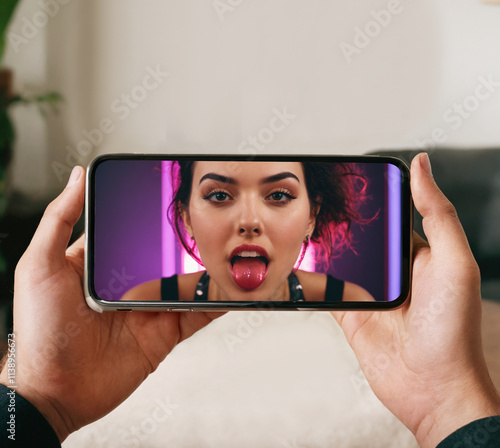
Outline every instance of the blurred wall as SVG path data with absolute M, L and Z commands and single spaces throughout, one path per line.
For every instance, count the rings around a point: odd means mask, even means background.
M 147 0 L 23 0 L 10 31 L 24 37 L 32 24 L 37 32 L 25 42 L 10 45 L 6 63 L 15 68 L 19 87 L 27 83 L 58 91 L 66 97 L 59 114 L 42 120 L 33 109 L 14 111 L 19 131 L 14 169 L 15 186 L 26 193 L 53 196 L 62 188 L 74 163 L 86 165 L 94 156 L 105 152 L 360 153 L 379 148 L 416 147 L 447 145 L 467 147 L 499 145 L 500 139 L 498 116 L 500 108 L 500 6 L 479 1 L 377 0 L 368 3 L 345 0 L 285 0 L 263 1 L 235 0 Z

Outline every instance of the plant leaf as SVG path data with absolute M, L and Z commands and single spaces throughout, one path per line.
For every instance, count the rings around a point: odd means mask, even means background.
M 20 0 L 0 0 L 0 62 L 2 61 L 5 49 L 6 37 L 6 33 L 8 26 L 13 14 L 16 7 Z
M 14 129 L 11 121 L 6 109 L 0 108 L 0 151 L 4 150 L 8 146 L 13 142 L 14 138 Z M 0 160 L 4 155 L 0 153 Z

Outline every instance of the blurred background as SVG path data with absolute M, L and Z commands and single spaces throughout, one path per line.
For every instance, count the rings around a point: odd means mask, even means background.
M 500 140 L 499 112 L 500 104 L 500 6 L 480 1 L 373 1 L 369 6 L 342 0 L 250 2 L 243 0 L 163 1 L 99 0 L 22 0 L 10 25 L 4 65 L 13 68 L 15 90 L 32 89 L 58 91 L 64 98 L 58 115 L 43 119 L 31 108 L 16 107 L 12 112 L 18 134 L 12 170 L 14 189 L 49 200 L 61 190 L 68 176 L 66 156 L 78 154 L 83 165 L 98 154 L 110 152 L 235 152 L 242 141 L 265 127 L 277 108 L 293 115 L 287 128 L 260 151 L 283 153 L 360 153 L 383 148 L 410 148 L 429 145 L 435 133 L 435 144 L 462 147 L 497 146 Z M 96 134 L 93 143 L 86 133 L 98 129 L 105 118 L 111 122 L 101 142 Z M 474 96 L 483 79 L 490 80 L 491 88 L 482 88 L 477 105 L 467 97 Z M 158 74 L 147 90 L 141 87 L 152 70 Z M 40 5 L 54 5 L 51 18 Z
M 388 151 L 409 160 L 422 149 L 430 153 L 438 182 L 456 205 L 484 274 L 483 295 L 489 299 L 500 299 L 500 57 L 500 2 L 488 1 L 375 0 L 369 3 L 344 0 L 285 0 L 263 1 L 233 0 L 146 0 L 21 0 L 8 26 L 3 66 L 12 69 L 14 93 L 55 92 L 63 97 L 55 112 L 40 114 L 35 105 L 15 104 L 8 110 L 16 132 L 5 184 L 8 206 L 0 222 L 0 247 L 5 258 L 1 295 L 3 334 L 9 327 L 14 265 L 26 247 L 47 203 L 63 189 L 74 164 L 84 165 L 102 153 L 203 153 L 358 154 Z M 278 133 L 264 132 L 273 116 L 282 116 L 285 127 Z
M 47 203 L 62 190 L 74 164 L 85 165 L 97 155 L 114 152 L 179 153 L 273 153 L 360 154 L 374 151 L 407 149 L 407 161 L 422 148 L 431 153 L 442 147 L 464 150 L 496 148 L 500 140 L 499 112 L 500 108 L 500 5 L 478 0 L 457 3 L 450 0 L 414 2 L 410 0 L 373 1 L 369 6 L 342 0 L 250 2 L 242 0 L 207 0 L 190 2 L 154 0 L 140 3 L 130 0 L 20 0 L 7 27 L 3 67 L 12 69 L 13 92 L 30 95 L 54 91 L 64 99 L 56 105 L 58 112 L 41 115 L 35 105 L 15 104 L 8 109 L 16 133 L 7 170 L 8 216 L 39 215 Z M 479 189 L 489 221 L 500 216 L 498 158 L 481 161 L 469 155 L 467 162 L 447 170 L 461 183 L 469 173 L 481 179 L 485 166 L 490 172 L 488 188 Z M 29 240 L 14 241 L 13 236 L 26 223 L 24 218 L 0 229 L 0 245 L 13 252 L 7 264 L 10 270 Z M 491 250 L 492 241 L 500 251 L 500 233 L 486 228 L 486 240 L 475 244 Z M 284 130 L 270 134 L 263 132 L 274 116 L 284 116 Z M 493 190 L 497 193 L 493 210 L 490 204 Z M 481 228 L 474 209 L 474 228 Z M 468 197 L 478 200 L 473 190 Z

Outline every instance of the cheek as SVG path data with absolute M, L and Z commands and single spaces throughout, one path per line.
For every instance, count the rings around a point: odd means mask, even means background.
M 279 217 L 279 219 L 273 219 L 273 223 L 267 227 L 270 238 L 274 243 L 274 247 L 279 248 L 280 253 L 287 254 L 294 254 L 299 252 L 304 238 L 308 223 L 307 207 L 298 207 Z
M 201 251 L 205 248 L 221 247 L 220 242 L 225 240 L 229 234 L 230 222 L 225 214 L 212 210 L 208 210 L 201 205 L 194 204 L 194 206 L 191 210 L 191 223 L 198 247 Z

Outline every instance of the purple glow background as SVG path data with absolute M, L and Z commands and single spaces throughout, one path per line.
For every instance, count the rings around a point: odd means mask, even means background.
M 385 268 L 385 221 L 384 216 L 385 204 L 385 164 L 357 164 L 368 180 L 367 195 L 371 198 L 362 208 L 361 215 L 366 218 L 377 216 L 371 223 L 361 226 L 354 222 L 351 227 L 353 246 L 355 253 L 351 250 L 343 252 L 341 258 L 333 258 L 327 273 L 345 281 L 349 281 L 364 287 L 377 300 L 382 300 L 385 296 L 386 278 L 387 274 Z
M 138 284 L 161 277 L 162 258 L 161 253 L 161 201 L 161 161 L 143 161 L 121 160 L 119 161 L 105 161 L 98 166 L 95 175 L 95 280 L 94 285 L 99 297 L 108 300 L 118 300 L 125 291 Z M 127 277 L 123 278 L 123 272 Z
M 96 171 L 95 234 L 95 288 L 101 298 L 109 300 L 118 300 L 125 291 L 136 285 L 162 276 L 162 184 L 161 161 L 127 160 L 115 160 L 102 162 Z M 368 180 L 368 193 L 372 198 L 361 211 L 364 217 L 374 216 L 379 211 L 379 217 L 371 223 L 362 227 L 352 224 L 354 247 L 358 255 L 349 250 L 343 253 L 340 258 L 335 258 L 327 272 L 341 279 L 361 285 L 378 300 L 383 300 L 387 295 L 389 269 L 385 242 L 388 237 L 387 222 L 387 165 L 383 164 L 360 164 Z M 163 265 L 179 266 L 179 262 L 164 261 Z M 400 215 L 399 202 L 393 210 Z M 120 276 L 123 272 L 131 278 Z

